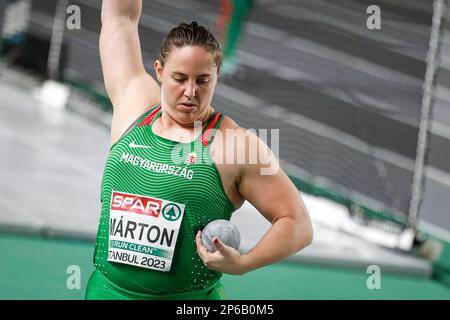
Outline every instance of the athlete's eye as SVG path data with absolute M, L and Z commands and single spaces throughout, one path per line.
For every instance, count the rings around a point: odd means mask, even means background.
M 184 82 L 184 78 L 178 78 L 174 77 L 173 79 L 177 82 L 180 83 Z
M 198 83 L 196 84 L 203 85 L 209 82 L 209 79 L 198 79 L 197 82 Z

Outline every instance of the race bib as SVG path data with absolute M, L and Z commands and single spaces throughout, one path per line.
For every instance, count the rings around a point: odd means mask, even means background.
M 111 196 L 108 253 L 108 261 L 126 264 L 154 270 L 168 272 L 171 268 L 172 260 L 182 219 L 184 215 L 185 205 L 163 199 L 154 198 L 145 196 L 113 191 Z

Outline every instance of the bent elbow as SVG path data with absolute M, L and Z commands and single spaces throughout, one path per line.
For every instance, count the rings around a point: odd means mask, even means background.
M 309 224 L 304 225 L 299 229 L 302 229 L 298 232 L 300 233 L 299 249 L 298 251 L 302 250 L 308 246 L 312 244 L 314 236 L 313 228 L 311 223 L 307 223 Z
M 309 229 L 309 231 L 305 241 L 305 247 L 306 247 L 312 244 L 314 236 L 314 234 L 312 226 Z

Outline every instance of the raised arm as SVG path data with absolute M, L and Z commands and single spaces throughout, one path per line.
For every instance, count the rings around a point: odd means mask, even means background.
M 146 71 L 143 64 L 142 56 L 138 32 L 138 24 L 142 8 L 142 0 L 103 0 L 102 5 L 101 18 L 102 26 L 101 30 L 99 48 L 105 86 L 110 99 L 114 107 L 114 111 L 123 105 L 123 100 L 126 95 L 134 95 L 134 91 L 138 93 L 141 89 L 145 89 L 146 95 L 143 100 L 149 100 L 144 103 L 158 102 L 160 89 L 158 84 Z

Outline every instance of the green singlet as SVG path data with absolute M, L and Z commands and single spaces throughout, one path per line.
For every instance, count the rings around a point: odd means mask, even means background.
M 222 114 L 213 112 L 197 138 L 189 143 L 182 143 L 159 136 L 152 131 L 152 125 L 161 114 L 161 107 L 157 106 L 142 115 L 111 148 L 105 167 L 101 187 L 101 196 L 102 208 L 98 230 L 94 256 L 95 270 L 89 280 L 86 290 L 86 299 L 226 299 L 225 291 L 220 282 L 221 273 L 209 269 L 204 266 L 196 251 L 195 236 L 198 230 L 202 229 L 210 222 L 217 219 L 229 220 L 235 209 L 224 190 L 219 173 L 210 156 L 210 144 L 222 119 Z

